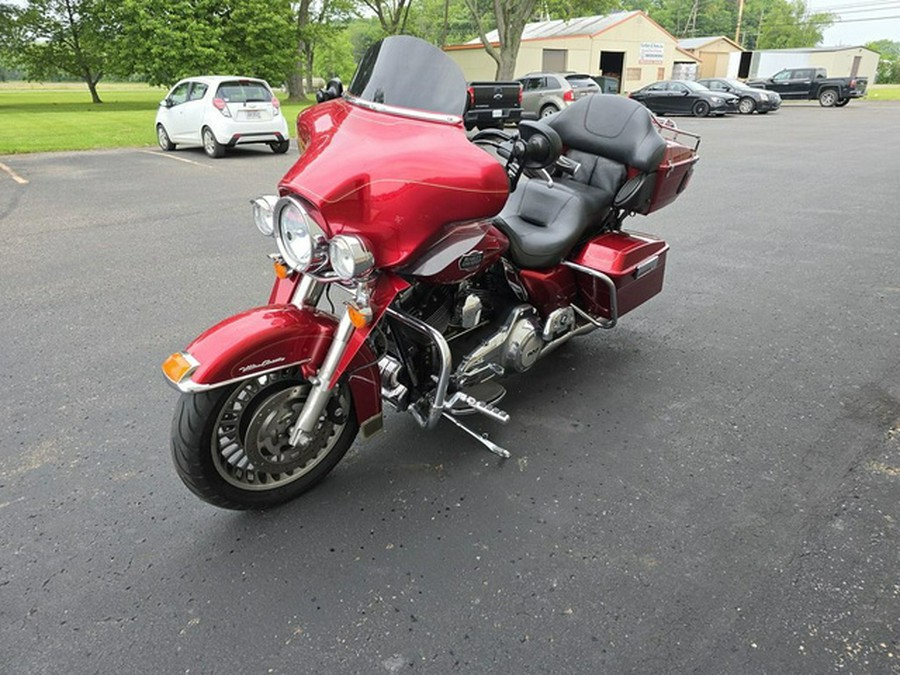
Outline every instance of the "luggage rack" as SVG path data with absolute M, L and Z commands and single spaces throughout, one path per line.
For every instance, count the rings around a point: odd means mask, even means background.
M 696 152 L 699 147 L 701 138 L 698 134 L 679 129 L 676 124 L 672 119 L 664 117 L 659 117 L 654 115 L 653 120 L 656 127 L 661 136 L 665 139 L 682 145 Z

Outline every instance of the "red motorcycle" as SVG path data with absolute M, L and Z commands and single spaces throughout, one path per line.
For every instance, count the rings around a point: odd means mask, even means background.
M 536 361 L 573 337 L 615 326 L 619 318 L 661 291 L 668 247 L 662 239 L 621 229 L 626 216 L 653 212 L 673 201 L 686 188 L 697 160 L 698 138 L 661 126 L 643 106 L 622 96 L 587 96 L 549 119 L 521 122 L 515 135 L 491 129 L 468 138 L 462 123 L 468 89 L 461 71 L 443 52 L 418 39 L 399 35 L 379 42 L 366 53 L 346 93 L 334 82 L 324 97 L 332 99 L 304 111 L 296 120 L 301 157 L 280 181 L 278 194 L 253 201 L 255 224 L 278 245 L 273 258 L 276 278 L 267 304 L 224 320 L 163 362 L 164 375 L 181 393 L 172 425 L 172 452 L 179 476 L 198 497 L 223 508 L 264 508 L 292 499 L 317 483 L 338 463 L 360 431 L 365 439 L 383 428 L 383 402 L 411 414 L 424 429 L 447 419 L 502 458 L 510 453 L 463 424 L 464 414 L 481 414 L 505 424 L 510 416 L 496 405 L 506 391 L 497 381 L 506 373 L 528 371 Z

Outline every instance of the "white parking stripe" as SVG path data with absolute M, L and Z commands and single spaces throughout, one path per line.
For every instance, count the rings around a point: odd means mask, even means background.
M 30 182 L 20 176 L 8 166 L 0 162 L 0 169 L 6 173 L 16 182 L 22 185 L 26 185 Z
M 209 165 L 184 158 L 156 151 L 141 150 L 142 153 L 154 156 L 183 162 L 208 169 L 212 169 L 213 167 Z

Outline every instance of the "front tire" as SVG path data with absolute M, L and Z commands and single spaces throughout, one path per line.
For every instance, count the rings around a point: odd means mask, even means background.
M 837 92 L 833 89 L 826 89 L 819 93 L 818 99 L 821 107 L 834 107 L 838 101 L 838 97 Z
M 278 154 L 285 154 L 289 150 L 290 146 L 290 139 L 284 139 L 286 140 L 271 142 L 269 145 L 273 153 Z
M 693 106 L 692 110 L 692 114 L 696 117 L 704 117 L 708 115 L 710 111 L 710 105 L 705 101 L 697 101 Z
M 738 104 L 738 109 L 741 114 L 751 114 L 755 111 L 756 107 L 756 103 L 751 97 L 747 96 L 741 98 Z
M 225 152 L 225 147 L 217 141 L 213 132 L 209 127 L 204 127 L 202 131 L 202 140 L 205 153 L 211 158 L 220 158 L 224 156 Z
M 285 503 L 312 488 L 332 470 L 351 446 L 358 429 L 349 389 L 344 383 L 337 386 L 308 446 L 298 449 L 291 447 L 287 439 L 311 388 L 295 369 L 286 369 L 205 392 L 182 395 L 178 402 L 172 424 L 171 450 L 177 473 L 188 488 L 204 501 L 219 507 L 236 510 L 263 509 Z
M 850 98 L 844 98 L 846 99 L 842 99 L 838 100 L 835 104 L 835 107 L 843 107 L 847 105 L 850 101 Z
M 167 152 L 175 150 L 176 146 L 171 140 L 167 132 L 162 124 L 157 124 L 157 138 L 159 146 L 162 150 Z

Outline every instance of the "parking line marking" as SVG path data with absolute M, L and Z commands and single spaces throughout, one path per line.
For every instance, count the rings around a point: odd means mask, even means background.
M 19 176 L 16 172 L 6 165 L 0 162 L 0 169 L 6 173 L 16 182 L 22 185 L 25 185 L 29 183 L 29 181 Z
M 157 157 L 169 159 L 183 162 L 208 169 L 212 169 L 213 167 L 209 165 L 191 160 L 159 152 L 153 151 L 141 150 L 140 152 Z

